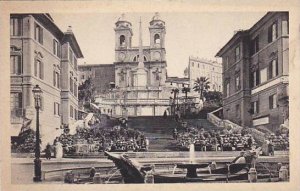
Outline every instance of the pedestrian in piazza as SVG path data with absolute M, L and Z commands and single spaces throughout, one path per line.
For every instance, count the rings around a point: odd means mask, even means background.
M 50 160 L 51 158 L 51 147 L 49 143 L 46 145 L 45 154 L 46 159 Z
M 219 139 L 221 151 L 223 151 L 223 147 L 224 141 L 222 136 L 220 136 L 220 141 Z
M 145 139 L 146 151 L 148 151 L 149 145 L 149 139 L 146 137 Z
M 269 148 L 269 152 L 271 156 L 274 156 L 274 145 L 272 140 L 270 140 L 268 147 Z

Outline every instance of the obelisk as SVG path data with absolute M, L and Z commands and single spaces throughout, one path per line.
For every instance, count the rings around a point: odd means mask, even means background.
M 136 86 L 140 88 L 145 87 L 147 84 L 147 74 L 144 67 L 144 59 L 142 43 L 142 32 L 141 19 L 140 17 L 139 34 L 139 61 L 136 74 L 137 75 L 136 77 L 137 81 Z

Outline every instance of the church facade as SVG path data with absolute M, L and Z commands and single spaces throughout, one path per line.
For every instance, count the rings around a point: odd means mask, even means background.
M 132 46 L 132 39 L 133 35 L 132 28 L 132 23 L 127 20 L 124 14 L 121 16 L 115 24 L 115 60 L 114 64 L 115 68 L 115 86 L 105 98 L 100 99 L 99 104 L 100 108 L 103 108 L 103 111 L 108 111 L 115 115 L 132 116 L 153 116 L 162 115 L 169 105 L 170 90 L 166 87 L 167 70 L 166 72 L 167 64 L 165 54 L 166 56 L 165 43 L 165 33 L 166 35 L 165 23 L 160 17 L 157 12 L 148 25 L 150 36 L 150 46 L 143 46 L 142 37 L 142 24 L 140 20 L 139 28 L 139 46 Z

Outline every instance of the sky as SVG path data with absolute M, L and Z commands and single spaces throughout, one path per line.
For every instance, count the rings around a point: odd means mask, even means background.
M 165 21 L 166 25 L 166 35 L 165 39 L 166 55 L 168 75 L 173 76 L 183 77 L 183 70 L 187 67 L 189 56 L 194 56 L 211 60 L 216 60 L 215 55 L 234 35 L 234 31 L 243 29 L 244 30 L 251 28 L 258 20 L 266 14 L 266 12 L 198 12 L 196 13 L 188 12 L 165 13 L 160 13 L 161 19 Z M 71 26 L 76 38 L 85 58 L 79 60 L 79 64 L 111 64 L 114 62 L 115 30 L 114 32 L 115 23 L 122 13 L 115 13 L 110 13 L 50 13 L 58 27 L 64 32 Z M 146 46 L 150 45 L 149 23 L 154 15 L 154 13 L 125 13 L 127 20 L 132 23 L 133 33 L 132 46 L 138 46 L 139 31 L 139 22 L 140 16 L 142 21 L 143 45 Z

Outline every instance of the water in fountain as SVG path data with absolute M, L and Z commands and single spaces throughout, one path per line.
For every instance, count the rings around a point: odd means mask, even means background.
M 191 145 L 190 143 L 189 152 L 189 156 L 190 158 L 189 157 L 190 163 L 195 163 L 195 147 L 193 143 Z

